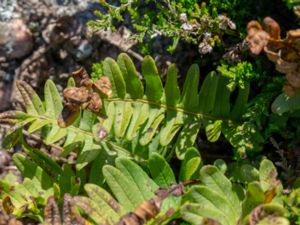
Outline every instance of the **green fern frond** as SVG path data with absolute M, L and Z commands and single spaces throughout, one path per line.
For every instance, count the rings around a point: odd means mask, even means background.
M 103 168 L 103 172 L 110 190 L 111 195 L 101 187 L 91 184 L 86 184 L 85 187 L 88 197 L 79 196 L 75 197 L 75 205 L 82 209 L 83 213 L 90 218 L 90 220 L 96 224 L 135 224 L 132 222 L 143 221 L 136 224 L 167 224 L 171 221 L 180 218 L 192 224 L 198 224 L 205 221 L 213 220 L 225 225 L 235 225 L 239 223 L 248 224 L 252 217 L 256 218 L 255 214 L 258 209 L 264 213 L 257 219 L 262 222 L 271 215 L 274 215 L 274 220 L 287 221 L 284 217 L 282 187 L 281 183 L 277 180 L 277 173 L 275 168 L 271 161 L 265 159 L 260 163 L 259 174 L 248 186 L 244 187 L 231 181 L 217 166 L 207 165 L 195 170 L 189 166 L 192 159 L 196 159 L 201 160 L 200 156 L 192 148 L 187 151 L 186 156 L 182 163 L 180 174 L 191 174 L 194 170 L 196 180 L 189 180 L 177 185 L 174 174 L 168 163 L 159 155 L 155 153 L 151 156 L 148 164 L 151 176 L 151 178 L 147 175 L 143 169 L 131 160 L 126 158 L 117 158 L 115 166 L 108 165 Z M 173 192 L 166 191 L 175 187 L 176 191 L 181 184 L 183 188 L 181 194 L 177 195 Z M 167 197 L 162 197 L 164 192 Z M 157 207 L 151 204 L 156 203 Z
M 104 140 L 102 143 L 94 141 L 94 136 L 92 129 L 95 124 L 97 116 L 87 111 L 82 111 L 81 115 L 74 124 L 66 128 L 61 128 L 57 123 L 57 119 L 63 108 L 62 100 L 57 89 L 52 81 L 48 80 L 45 85 L 45 102 L 42 101 L 28 84 L 22 81 L 18 81 L 17 86 L 26 107 L 26 112 L 22 112 L 14 111 L 2 113 L 0 117 L 1 122 L 6 122 L 13 125 L 10 132 L 3 141 L 3 146 L 7 148 L 11 148 L 20 141 L 24 142 L 22 138 L 22 130 L 26 131 L 27 135 L 36 134 L 41 137 L 46 145 L 53 145 L 62 152 L 61 153 L 60 157 L 66 157 L 69 153 L 75 149 L 79 150 L 77 155 L 76 168 L 79 170 L 95 159 L 96 159 L 99 154 L 103 154 L 103 152 L 110 151 L 110 154 L 113 154 L 113 150 L 120 151 L 119 155 L 131 156 L 129 152 L 121 147 L 111 143 L 108 148 Z M 26 147 L 23 145 L 25 152 L 31 156 L 30 151 L 26 151 Z M 64 140 L 62 147 L 57 143 L 62 140 Z
M 259 177 L 254 178 L 255 181 L 250 182 L 246 188 L 244 189 L 241 185 L 234 183 L 225 176 L 225 174 L 215 166 L 208 165 L 201 168 L 200 173 L 200 185 L 194 185 L 183 198 L 181 210 L 181 217 L 192 224 L 198 224 L 202 221 L 213 220 L 225 225 L 250 224 L 254 221 L 261 221 L 258 223 L 267 224 L 266 221 L 270 223 L 270 217 L 280 224 L 289 224 L 287 219 L 284 216 L 282 185 L 277 179 L 277 174 L 276 169 L 272 162 L 264 158 L 260 164 L 259 173 Z
M 166 171 L 158 172 L 157 168 L 150 167 L 149 170 L 156 174 L 152 180 L 142 168 L 132 161 L 126 158 L 118 158 L 116 161 L 116 166 L 107 165 L 103 167 L 103 172 L 112 195 L 102 188 L 93 184 L 86 184 L 85 187 L 88 197 L 78 196 L 75 197 L 75 205 L 82 209 L 83 213 L 87 215 L 95 224 L 110 224 L 112 225 L 119 224 L 129 218 L 136 219 L 135 215 L 141 218 L 137 220 L 144 220 L 143 224 L 147 222 L 151 219 L 158 218 L 163 215 L 172 207 L 174 212 L 174 213 L 179 210 L 180 202 L 180 198 L 179 196 L 177 202 L 172 195 L 166 194 L 163 196 L 157 196 L 157 192 L 166 193 L 171 186 L 176 184 L 175 178 L 170 180 L 172 184 L 170 183 L 166 186 L 159 186 L 163 180 L 157 177 L 169 176 L 174 177 L 173 171 L 171 170 L 166 173 Z M 169 167 L 168 163 L 158 155 L 156 153 L 150 158 L 160 169 L 167 165 Z M 156 209 L 148 208 L 143 208 L 150 204 L 156 202 Z M 138 213 L 144 210 L 148 210 L 145 217 L 140 217 L 142 214 Z M 164 219 L 163 223 L 159 224 L 166 224 L 170 217 Z
M 212 125 L 214 121 L 223 121 L 219 126 L 219 130 L 229 134 L 225 128 L 230 127 L 236 128 L 242 126 L 243 122 L 242 116 L 245 111 L 249 92 L 249 84 L 243 89 L 240 88 L 237 96 L 235 102 L 231 102 L 232 94 L 226 86 L 228 83 L 228 79 L 213 72 L 207 75 L 200 89 L 198 85 L 200 80 L 199 67 L 196 65 L 192 65 L 187 74 L 186 79 L 181 92 L 177 82 L 177 72 L 173 64 L 171 65 L 167 73 L 167 78 L 164 88 L 158 73 L 154 60 L 149 56 L 145 57 L 142 63 L 142 74 L 145 79 L 145 91 L 134 66 L 130 58 L 125 54 L 120 54 L 116 62 L 110 58 L 105 59 L 103 63 L 103 73 L 113 81 L 113 94 L 105 101 L 107 105 L 107 112 L 108 118 L 101 119 L 100 123 L 110 134 L 111 140 L 118 143 L 118 139 L 130 141 L 138 138 L 138 144 L 136 148 L 149 145 L 154 138 L 158 136 L 160 147 L 162 149 L 171 143 L 175 143 L 176 152 L 178 157 L 182 159 L 185 153 L 185 149 L 193 145 L 197 136 L 199 129 L 203 126 Z M 258 145 L 254 146 L 240 144 L 247 150 L 255 148 L 259 149 Z M 243 130 L 246 133 L 252 138 L 253 133 Z M 210 132 L 208 132 L 209 139 L 217 140 L 219 135 L 215 138 L 210 138 Z M 240 147 L 237 143 L 231 141 L 235 147 Z M 231 140 L 232 135 L 228 134 L 229 138 Z
M 36 133 L 42 137 L 46 145 L 54 145 L 64 140 L 60 156 L 65 157 L 74 149 L 78 149 L 76 167 L 78 171 L 97 158 L 99 154 L 105 152 L 110 155 L 116 153 L 123 156 L 148 159 L 150 152 L 155 151 L 165 155 L 169 148 L 175 148 L 178 159 L 183 159 L 187 148 L 193 146 L 200 128 L 205 126 L 209 140 L 216 141 L 222 132 L 235 148 L 242 149 L 242 152 L 259 148 L 262 139 L 256 128 L 243 125 L 243 115 L 249 92 L 249 84 L 243 89 L 239 89 L 235 102 L 230 101 L 233 94 L 225 87 L 229 80 L 211 71 L 205 78 L 200 88 L 199 85 L 200 75 L 198 65 L 192 65 L 189 70 L 182 90 L 178 87 L 177 78 L 177 72 L 175 66 L 171 65 L 168 70 L 166 82 L 164 87 L 158 73 L 154 60 L 147 55 L 142 64 L 142 74 L 145 79 L 145 88 L 131 59 L 125 54 L 120 54 L 116 62 L 110 58 L 103 60 L 103 74 L 111 79 L 112 87 L 112 93 L 110 97 L 103 99 L 107 118 L 100 118 L 90 112 L 82 110 L 77 120 L 70 126 L 63 128 L 58 126 L 57 119 L 63 108 L 62 100 L 53 82 L 49 80 L 45 83 L 44 103 L 29 85 L 22 81 L 18 81 L 17 86 L 26 107 L 26 113 L 11 113 L 15 116 L 5 113 L 0 115 L 1 122 L 9 121 L 14 124 L 13 131 L 4 142 L 8 148 L 19 142 L 19 133 L 25 125 L 30 125 L 26 129 L 29 134 Z M 100 131 L 108 132 L 108 136 L 104 139 L 99 137 Z M 243 136 L 248 137 L 243 142 Z
M 43 212 L 41 207 L 45 205 L 49 196 L 52 196 L 54 193 L 53 185 L 53 181 L 52 177 L 47 174 L 42 168 L 21 154 L 17 153 L 13 156 L 13 160 L 18 169 L 25 178 L 21 183 L 17 183 L 13 184 L 5 180 L 1 180 L 0 185 L 1 190 L 0 193 L 0 199 L 2 199 L 2 203 L 7 212 L 7 213 L 11 213 L 18 217 L 27 216 L 31 217 L 41 222 Z M 5 188 L 5 186 L 9 187 L 11 188 Z

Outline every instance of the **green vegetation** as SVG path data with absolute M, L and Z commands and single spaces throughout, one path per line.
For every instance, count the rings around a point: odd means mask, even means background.
M 231 43 L 241 44 L 246 35 L 246 25 L 255 9 L 251 1 L 209 1 L 203 2 L 182 0 L 178 1 L 167 0 L 159 1 L 121 1 L 117 6 L 101 1 L 108 12 L 96 12 L 100 20 L 89 23 L 101 30 L 116 30 L 121 25 L 127 25 L 134 30 L 132 37 L 140 42 L 141 52 L 152 52 L 151 41 L 155 34 L 174 39 L 168 50 L 174 52 L 178 43 L 197 45 L 197 59 L 187 67 L 177 69 L 177 64 L 170 64 L 163 75 L 152 56 L 145 56 L 141 62 L 135 63 L 126 53 L 122 53 L 115 59 L 107 58 L 93 66 L 91 76 L 83 69 L 74 72 L 61 96 L 53 81 L 46 80 L 42 99 L 25 81 L 17 81 L 17 88 L 24 104 L 24 111 L 8 111 L 0 114 L 0 124 L 9 124 L 9 130 L 2 144 L 5 149 L 21 148 L 22 152 L 13 153 L 13 161 L 24 179 L 20 182 L 14 174 L 8 173 L 0 182 L 0 199 L 5 212 L 19 218 L 31 218 L 42 224 L 97 224 L 117 225 L 166 224 L 222 224 L 226 225 L 247 224 L 300 224 L 300 176 L 299 172 L 300 120 L 300 93 L 296 90 L 293 96 L 287 96 L 282 90 L 286 78 L 275 69 L 273 64 L 263 55 L 252 58 L 247 49 L 234 48 L 239 57 L 221 57 L 232 50 Z M 240 11 L 228 12 L 227 16 L 220 14 L 241 7 Z M 204 44 L 210 49 L 206 53 L 200 49 Z M 290 6 L 292 2 L 281 2 L 282 6 Z M 209 60 L 209 52 L 218 56 Z M 262 8 L 255 15 L 260 17 Z M 130 24 L 123 19 L 130 18 Z M 256 32 L 266 32 L 258 28 Z M 185 75 L 180 71 L 187 71 Z

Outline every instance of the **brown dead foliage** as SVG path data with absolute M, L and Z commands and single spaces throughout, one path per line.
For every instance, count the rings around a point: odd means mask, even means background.
M 152 199 L 143 202 L 138 206 L 134 212 L 130 212 L 122 217 L 121 220 L 115 225 L 142 225 L 144 224 L 151 219 L 152 219 L 158 215 L 160 211 L 162 203 L 168 196 L 172 195 L 177 197 L 182 195 L 183 193 L 184 188 L 184 184 L 180 183 L 179 184 L 175 184 L 171 186 L 171 187 L 167 189 L 165 188 L 161 188 L 156 191 L 156 197 Z M 169 211 L 166 213 L 169 214 Z
M 89 225 L 90 223 L 78 214 L 74 207 L 73 200 L 73 199 L 69 194 L 65 194 L 64 197 L 64 201 L 62 211 L 62 216 L 55 200 L 54 197 L 49 197 L 47 204 L 44 209 L 44 217 L 45 217 L 43 225 L 63 225 L 61 224 L 68 225 Z
M 64 107 L 62 112 L 58 120 L 59 126 L 64 127 L 68 126 L 74 122 L 80 112 L 80 108 L 85 109 L 94 113 L 99 114 L 102 109 L 102 100 L 100 95 L 106 96 L 110 95 L 112 90 L 112 86 L 108 77 L 103 76 L 99 79 L 95 81 L 91 80 L 88 74 L 84 68 L 80 68 L 80 69 L 72 73 L 76 83 L 76 87 L 68 87 L 63 91 L 64 103 Z
M 248 34 L 246 38 L 250 50 L 252 54 L 257 55 L 263 51 L 267 54 L 268 59 L 276 64 L 276 70 L 286 75 L 287 82 L 285 84 L 283 88 L 286 95 L 291 97 L 295 95 L 300 89 L 300 29 L 292 30 L 288 31 L 284 39 L 281 38 L 281 30 L 279 24 L 273 19 L 267 16 L 263 21 L 262 25 L 255 21 L 250 21 L 247 26 L 247 30 Z

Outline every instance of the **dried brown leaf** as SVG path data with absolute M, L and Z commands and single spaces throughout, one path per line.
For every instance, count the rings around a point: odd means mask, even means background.
M 89 90 L 85 87 L 68 87 L 63 91 L 63 95 L 66 102 L 75 104 L 79 104 L 87 102 L 90 98 L 90 94 Z
M 247 31 L 248 33 L 252 31 L 251 30 L 253 31 L 258 30 L 262 30 L 262 28 L 260 24 L 259 25 L 258 21 L 253 20 L 251 21 L 247 24 Z
M 106 76 L 102 76 L 102 77 L 94 82 L 94 87 L 99 91 L 106 96 L 109 96 L 111 94 L 112 90 L 112 85 L 108 77 Z
M 251 211 L 249 218 L 249 225 L 255 225 L 266 215 L 263 209 L 262 205 L 260 205 L 256 207 Z
M 86 88 L 91 88 L 92 84 L 93 84 L 92 80 L 90 80 L 89 76 L 86 70 L 82 67 L 77 70 L 73 72 L 72 73 L 74 79 L 76 84 L 76 86 L 80 87 L 81 86 L 88 87 Z
M 250 50 L 252 54 L 258 55 L 264 48 L 268 43 L 269 35 L 268 33 L 262 30 L 252 29 L 251 28 L 248 32 L 248 35 L 246 39 L 247 42 Z
M 62 223 L 60 214 L 59 209 L 55 201 L 54 197 L 49 197 L 47 203 L 47 204 L 44 209 L 44 215 L 45 219 L 44 221 L 44 225 L 61 225 Z
M 288 73 L 287 72 L 286 77 L 290 85 L 295 88 L 299 89 L 300 87 L 300 76 L 299 72 L 293 71 Z
M 288 83 L 285 83 L 283 87 L 284 92 L 287 96 L 291 97 L 295 95 L 297 91 L 297 89 L 293 87 Z
M 66 127 L 70 125 L 75 122 L 76 118 L 79 116 L 80 112 L 80 107 L 76 105 L 69 104 L 65 104 L 61 114 L 60 115 L 57 121 L 58 125 L 61 127 Z
M 100 113 L 100 112 L 102 108 L 102 101 L 100 96 L 96 93 L 92 93 L 91 96 L 90 100 L 85 104 L 87 105 L 83 104 L 83 108 L 84 108 L 94 113 Z
M 8 225 L 22 225 L 24 224 L 20 221 L 14 218 L 12 219 L 10 219 L 8 223 Z
M 279 25 L 275 20 L 270 17 L 265 17 L 263 21 L 263 26 L 262 24 L 263 30 L 264 30 L 269 34 L 271 39 L 276 40 L 280 40 L 281 38 L 281 30 Z
M 279 58 L 277 61 L 276 68 L 276 70 L 282 73 L 288 73 L 292 72 L 296 70 L 298 66 L 298 63 L 294 62 L 289 62 L 282 60 L 284 59 Z
M 155 218 L 159 213 L 161 208 L 162 203 L 167 197 L 171 195 L 179 197 L 183 194 L 184 185 L 181 183 L 177 184 L 173 184 L 170 188 L 161 188 L 156 191 L 156 197 L 152 199 L 143 202 L 136 208 L 134 212 L 131 212 L 123 216 L 119 222 L 115 225 L 142 225 L 144 224 L 151 219 Z M 166 213 L 168 214 L 173 213 L 173 209 L 172 209 Z
M 2 201 L 2 206 L 4 210 L 7 214 L 9 214 L 13 213 L 14 209 L 14 207 L 9 196 L 5 196 Z
M 280 59 L 280 57 L 278 53 L 279 52 L 270 51 L 272 50 L 268 49 L 267 45 L 265 48 L 264 46 L 264 51 L 266 54 L 269 60 L 275 63 Z

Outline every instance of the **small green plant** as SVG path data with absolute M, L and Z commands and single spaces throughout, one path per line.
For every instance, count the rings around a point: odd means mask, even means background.
M 232 66 L 231 66 L 224 64 L 223 64 L 217 68 L 217 72 L 218 71 L 224 76 L 228 78 L 229 78 L 229 84 L 226 86 L 230 89 L 229 90 L 233 91 L 236 87 L 239 87 L 243 89 L 248 88 L 246 85 L 249 85 L 250 81 L 251 81 L 258 78 L 258 74 L 254 71 L 251 63 L 247 62 L 241 62 L 236 65 Z
M 0 113 L 0 125 L 4 123 L 8 133 L 1 143 L 3 148 L 10 149 L 13 163 L 18 170 L 17 174 L 6 172 L 6 165 L 0 167 L 0 224 L 27 223 L 28 218 L 44 225 L 96 224 L 115 225 L 181 225 L 216 224 L 229 225 L 300 224 L 300 182 L 299 174 L 300 100 L 299 51 L 300 29 L 288 30 L 298 25 L 299 18 L 291 18 L 292 10 L 299 17 L 299 0 L 258 1 L 238 0 L 178 0 L 144 1 L 130 0 L 112 1 L 100 0 L 100 10 L 95 13 L 99 20 L 88 22 L 98 32 L 95 36 L 117 47 L 108 51 L 120 50 L 131 54 L 139 61 L 136 65 L 126 53 L 120 54 L 116 59 L 108 58 L 93 65 L 91 75 L 82 67 L 74 72 L 61 93 L 52 80 L 45 81 L 43 97 L 39 96 L 28 83 L 19 80 L 15 83 L 20 99 L 21 109 Z M 85 64 L 103 54 L 92 54 L 90 59 L 77 62 Z M 2 219 L 2 215 L 14 219 L 6 223 Z M 155 54 L 155 60 L 149 56 L 144 57 L 139 54 Z M 266 15 L 274 17 L 283 25 L 282 30 L 276 21 Z M 252 59 L 262 51 L 267 53 Z M 280 37 L 286 31 L 286 38 Z M 62 43 L 61 48 L 69 47 Z M 166 58 L 167 63 L 161 63 Z
M 154 61 L 151 57 L 145 57 L 142 66 L 142 73 L 145 78 L 146 85 L 145 89 L 131 60 L 126 54 L 121 54 L 118 58 L 117 62 L 110 58 L 103 61 L 100 77 L 104 74 L 110 79 L 112 86 L 112 92 L 110 96 L 103 99 L 103 112 L 97 115 L 87 111 L 81 113 L 72 114 L 74 123 L 67 127 L 60 127 L 57 123 L 57 118 L 63 107 L 59 94 L 52 82 L 48 80 L 45 86 L 45 105 L 27 83 L 19 82 L 18 86 L 26 107 L 26 112 L 6 112 L 1 115 L 2 121 L 8 121 L 14 124 L 12 131 L 4 141 L 4 146 L 11 147 L 21 140 L 22 133 L 25 129 L 30 134 L 42 131 L 42 137 L 47 145 L 64 140 L 62 147 L 58 146 L 61 151 L 61 156 L 65 157 L 74 149 L 79 149 L 76 165 L 77 169 L 81 169 L 94 160 L 102 152 L 109 154 L 116 153 L 122 155 L 147 159 L 149 154 L 154 151 L 166 156 L 175 150 L 177 157 L 184 158 L 186 148 L 193 146 L 200 128 L 205 126 L 207 136 L 210 141 L 217 141 L 222 132 L 237 151 L 241 154 L 253 151 L 259 151 L 263 140 L 254 124 L 250 124 L 242 118 L 246 110 L 250 85 L 246 84 L 246 88 L 238 88 L 238 95 L 232 103 L 231 97 L 232 93 L 227 87 L 229 80 L 225 77 L 212 72 L 206 76 L 199 92 L 198 87 L 200 75 L 198 65 L 192 65 L 189 70 L 182 91 L 178 88 L 177 79 L 177 72 L 174 65 L 170 66 L 167 74 L 167 78 L 164 88 L 157 71 Z M 242 138 L 246 135 L 247 139 Z
M 9 192 L 4 191 L 1 196 L 5 209 L 10 211 L 16 215 L 23 217 L 29 216 L 36 219 L 44 224 L 50 224 L 61 223 L 60 211 L 54 199 L 58 202 L 64 202 L 62 210 L 64 217 L 82 222 L 94 224 L 107 224 L 111 225 L 118 224 L 165 224 L 182 218 L 190 224 L 197 224 L 201 221 L 217 221 L 223 224 L 235 225 L 240 221 L 246 224 L 256 221 L 277 221 L 281 224 L 288 224 L 287 215 L 283 207 L 282 185 L 277 179 L 277 173 L 275 168 L 269 160 L 262 160 L 258 169 L 249 164 L 246 168 L 256 171 L 257 175 L 253 176 L 248 184 L 236 183 L 230 180 L 227 176 L 231 174 L 226 172 L 226 165 L 216 161 L 214 165 L 202 166 L 202 161 L 197 149 L 190 148 L 181 164 L 179 175 L 177 179 L 171 167 L 162 156 L 154 152 L 146 166 L 142 167 L 126 157 L 117 158 L 114 165 L 105 165 L 102 170 L 108 186 L 101 186 L 89 183 L 84 184 L 84 190 L 73 193 L 73 197 L 67 194 L 57 195 L 59 188 L 53 182 L 54 197 L 46 198 L 37 205 L 36 194 L 46 193 L 47 188 L 42 180 L 47 179 L 48 185 L 51 180 L 39 166 L 35 173 L 23 173 L 25 179 L 23 183 L 15 185 L 5 181 L 1 183 L 1 187 L 5 190 L 16 188 Z M 23 162 L 17 167 L 22 170 L 22 165 L 34 170 L 33 164 L 29 165 L 30 160 L 23 158 Z M 29 197 L 26 201 L 22 200 L 25 196 Z M 27 182 L 34 182 L 34 190 L 32 184 Z M 43 179 L 39 177 L 43 173 Z M 292 198 L 292 194 L 287 200 Z
M 284 0 L 284 3 L 285 1 L 289 9 L 293 9 L 291 8 L 296 7 L 300 5 L 300 2 L 297 0 Z
M 210 53 L 215 45 L 219 45 L 222 37 L 230 29 L 235 29 L 235 25 L 230 19 L 223 15 L 218 15 L 215 9 L 211 12 L 204 2 L 200 4 L 196 1 L 193 0 L 189 1 L 183 0 L 179 1 L 169 0 L 165 0 L 156 2 L 150 1 L 120 1 L 116 4 L 110 4 L 104 0 L 99 2 L 106 7 L 106 12 L 102 13 L 97 10 L 95 14 L 99 17 L 99 21 L 91 21 L 89 24 L 95 28 L 102 30 L 116 30 L 121 21 L 126 24 L 124 20 L 125 14 L 129 15 L 132 24 L 127 24 L 135 30 L 131 38 L 138 40 L 140 42 L 144 42 L 144 40 L 150 40 L 158 36 L 168 37 L 173 39 L 173 44 L 167 49 L 170 51 L 174 51 L 180 39 L 181 39 L 189 43 L 197 44 L 200 52 L 202 54 Z M 147 47 L 147 51 L 151 50 Z
M 214 164 L 204 166 L 198 150 L 193 147 L 200 128 L 205 128 L 208 140 L 215 142 L 222 133 L 235 148 L 238 154 L 250 153 L 259 150 L 263 140 L 254 123 L 247 115 L 251 110 L 248 106 L 249 83 L 245 82 L 238 86 L 236 80 L 212 72 L 207 75 L 199 89 L 199 69 L 197 65 L 191 65 L 181 91 L 177 81 L 177 70 L 173 64 L 169 67 L 165 84 L 163 84 L 153 59 L 147 55 L 143 61 L 141 67 L 145 85 L 142 82 L 131 59 L 125 54 L 121 54 L 116 61 L 109 57 L 95 67 L 92 81 L 85 73 L 76 71 L 64 92 L 64 103 L 52 80 L 47 80 L 44 91 L 45 101 L 41 100 L 31 87 L 23 81 L 18 81 L 17 86 L 25 105 L 25 112 L 11 111 L 0 114 L 1 123 L 11 124 L 11 129 L 2 144 L 9 149 L 19 143 L 26 156 L 20 153 L 14 153 L 13 160 L 25 180 L 19 183 L 10 175 L 0 182 L 0 195 L 5 211 L 19 217 L 29 217 L 45 224 L 64 220 L 59 214 L 59 206 L 64 205 L 62 212 L 66 217 L 94 224 L 130 224 L 135 221 L 139 224 L 167 224 L 172 221 L 183 220 L 190 224 L 197 224 L 201 221 L 216 221 L 223 224 L 234 225 L 240 221 L 245 224 L 257 221 L 268 224 L 271 219 L 281 224 L 288 224 L 286 216 L 294 220 L 297 214 L 287 214 L 284 208 L 283 199 L 282 184 L 277 178 L 277 171 L 271 161 L 265 159 L 260 162 L 258 168 L 250 162 L 241 161 L 227 165 L 223 160 L 217 160 Z M 180 169 L 176 171 L 168 162 L 175 154 L 180 160 Z M 235 99 L 228 87 L 229 82 L 234 83 L 238 94 Z M 33 137 L 39 141 L 34 146 L 27 140 Z M 55 155 L 48 154 L 51 149 L 56 151 Z

